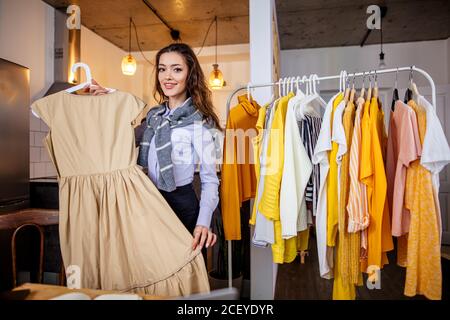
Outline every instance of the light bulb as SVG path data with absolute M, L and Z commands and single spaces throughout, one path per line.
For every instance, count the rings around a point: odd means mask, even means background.
M 386 67 L 386 62 L 385 64 L 384 56 L 385 56 L 383 52 L 382 51 L 379 55 L 380 59 L 379 65 L 379 69 L 382 69 Z
M 214 64 L 213 66 L 214 70 L 211 73 L 209 79 L 209 83 L 211 88 L 214 89 L 221 89 L 224 85 L 224 81 L 222 72 L 219 70 L 218 65 L 219 64 Z
M 129 75 L 131 76 L 135 74 L 137 67 L 136 61 L 134 57 L 130 54 L 126 56 L 125 56 L 122 61 L 122 71 L 124 75 Z

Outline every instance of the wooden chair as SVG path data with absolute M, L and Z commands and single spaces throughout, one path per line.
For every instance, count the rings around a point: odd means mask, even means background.
M 0 230 L 15 230 L 11 245 L 13 254 L 13 258 L 14 288 L 17 284 L 16 255 L 15 256 L 16 246 L 16 237 L 19 231 L 23 228 L 30 225 L 37 226 L 41 236 L 41 246 L 40 281 L 42 281 L 43 259 L 42 261 L 43 253 L 43 248 L 42 244 L 44 239 L 42 236 L 43 227 L 47 226 L 58 225 L 59 221 L 59 211 L 52 209 L 46 209 L 31 208 L 4 213 L 0 215 Z M 65 270 L 63 262 L 61 260 L 61 266 L 59 274 L 59 283 L 64 286 L 66 281 L 65 274 Z
M 25 223 L 16 228 L 13 234 L 11 241 L 12 265 L 13 288 L 17 287 L 17 255 L 16 248 L 17 244 L 16 243 L 18 233 L 24 229 L 34 228 L 38 230 L 40 237 L 39 265 L 38 276 L 38 283 L 42 283 L 43 279 L 43 273 L 44 251 L 44 243 L 45 239 L 44 230 L 40 225 L 33 223 Z

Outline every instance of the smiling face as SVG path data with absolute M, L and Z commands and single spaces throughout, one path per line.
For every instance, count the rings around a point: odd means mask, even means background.
M 176 52 L 168 52 L 162 54 L 159 61 L 158 68 L 158 80 L 163 91 L 165 96 L 169 98 L 176 98 L 181 96 L 185 94 L 186 90 L 188 71 L 188 67 L 182 55 Z

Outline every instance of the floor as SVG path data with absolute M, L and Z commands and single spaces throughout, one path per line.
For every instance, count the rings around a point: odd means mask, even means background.
M 299 257 L 292 263 L 279 265 L 275 295 L 275 299 L 327 300 L 332 298 L 333 280 L 328 280 L 320 278 L 318 270 L 319 270 L 316 245 L 315 239 L 313 237 L 310 242 L 310 255 L 305 258 L 305 263 L 301 265 Z M 404 296 L 403 292 L 406 273 L 406 269 L 400 267 L 395 264 L 395 251 L 388 255 L 390 263 L 381 272 L 381 289 L 376 289 L 370 290 L 365 285 L 357 288 L 357 299 L 362 300 L 394 300 L 425 299 L 422 295 L 411 298 Z M 450 260 L 442 258 L 443 288 L 443 299 L 448 301 L 450 293 Z M 366 284 L 366 276 L 363 283 Z M 450 248 L 443 248 L 446 250 Z

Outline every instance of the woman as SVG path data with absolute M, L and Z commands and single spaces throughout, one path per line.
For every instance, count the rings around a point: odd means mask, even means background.
M 210 229 L 212 215 L 219 202 L 218 188 L 219 184 L 216 172 L 214 140 L 209 128 L 213 127 L 220 128 L 218 117 L 214 112 L 211 100 L 211 93 L 207 86 L 203 72 L 193 50 L 187 44 L 175 43 L 160 50 L 156 56 L 154 97 L 161 104 L 149 110 L 147 117 L 147 124 L 140 147 L 138 164 L 148 168 L 148 175 L 185 226 L 194 236 L 192 245 L 193 249 L 213 246 L 216 242 L 217 237 Z M 194 176 L 195 166 L 200 162 L 201 197 L 199 202 L 194 191 L 192 183 Z M 96 96 L 110 92 L 94 81 L 92 85 L 85 90 Z M 205 120 L 203 124 L 199 121 Z

